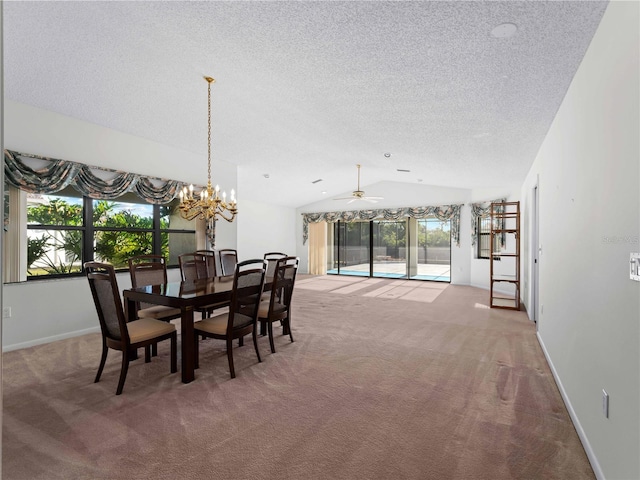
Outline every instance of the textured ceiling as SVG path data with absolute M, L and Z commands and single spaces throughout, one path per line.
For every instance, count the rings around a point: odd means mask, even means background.
M 206 75 L 213 76 L 213 158 L 240 166 L 239 197 L 297 207 L 356 189 L 356 163 L 362 164 L 362 187 L 385 180 L 467 188 L 482 188 L 518 184 L 524 179 L 605 10 L 606 2 L 587 1 L 467 2 L 3 2 L 4 84 L 6 98 L 191 151 L 206 155 Z M 204 176 L 206 165 L 183 165 L 177 162 L 175 179 L 197 179 Z M 512 38 L 495 38 L 489 32 L 505 21 L 519 26 Z

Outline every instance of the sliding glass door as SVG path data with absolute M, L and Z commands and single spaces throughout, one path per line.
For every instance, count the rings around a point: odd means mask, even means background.
M 441 221 L 435 218 L 421 219 L 417 221 L 417 268 L 412 278 L 428 280 L 444 281 L 450 282 L 450 275 L 451 239 L 450 225 L 450 221 Z
M 372 221 L 373 237 L 372 276 L 376 277 L 399 278 L 407 278 L 407 219 L 399 221 L 376 220 Z
M 434 218 L 422 219 L 405 218 L 401 220 L 382 220 L 347 222 L 339 221 L 334 224 L 328 236 L 328 258 L 327 273 L 332 274 L 407 279 L 430 280 L 450 282 L 451 235 L 449 221 L 441 221 Z
M 327 273 L 333 273 L 351 275 L 370 276 L 370 222 L 345 222 L 339 221 L 334 224 L 334 231 L 333 238 L 334 242 L 333 263 L 333 268 Z

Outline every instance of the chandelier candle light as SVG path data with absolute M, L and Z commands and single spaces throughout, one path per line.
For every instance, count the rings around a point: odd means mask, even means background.
M 215 82 L 213 77 L 204 77 L 208 84 L 208 179 L 206 188 L 201 191 L 198 195 L 194 197 L 194 186 L 191 184 L 187 189 L 186 185 L 179 193 L 180 201 L 179 210 L 182 217 L 188 220 L 199 218 L 206 220 L 210 229 L 209 238 L 213 248 L 215 245 L 215 222 L 219 216 L 229 222 L 233 222 L 237 213 L 237 204 L 234 191 L 232 188 L 229 203 L 226 200 L 226 192 L 222 192 L 222 199 L 219 195 L 220 189 L 218 185 L 212 188 L 211 177 L 211 84 Z
M 200 192 L 199 197 L 194 197 L 194 186 L 185 187 L 179 192 L 180 200 L 180 212 L 182 217 L 189 220 L 200 218 L 207 220 L 214 219 L 219 216 L 230 222 L 234 220 L 237 213 L 237 204 L 234 190 L 231 190 L 230 202 L 226 203 L 226 192 L 222 192 L 222 199 L 219 195 L 220 188 L 217 184 L 214 189 L 211 182 L 211 84 L 216 81 L 210 77 L 203 77 L 208 83 L 208 176 L 207 187 Z

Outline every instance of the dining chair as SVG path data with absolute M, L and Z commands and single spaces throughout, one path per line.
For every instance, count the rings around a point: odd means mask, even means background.
M 287 254 L 279 252 L 270 252 L 264 254 L 264 259 L 268 261 L 266 275 L 267 279 L 271 279 L 273 276 L 277 262 L 279 259 L 287 257 Z
M 260 303 L 258 314 L 258 321 L 261 325 L 261 331 L 264 332 L 265 326 L 269 337 L 270 348 L 272 353 L 276 352 L 274 343 L 273 332 L 273 322 L 280 321 L 283 327 L 283 335 L 288 334 L 292 343 L 294 341 L 291 330 L 291 302 L 299 261 L 297 257 L 290 256 L 278 260 L 271 284 L 270 294 L 267 300 L 263 297 Z
M 178 256 L 182 282 L 183 281 L 193 281 L 210 277 L 209 272 L 209 262 L 206 255 L 201 253 L 193 252 L 191 253 L 185 253 Z
M 128 370 L 130 358 L 135 357 L 137 348 L 145 348 L 145 364 L 151 361 L 151 346 L 169 338 L 171 345 L 171 373 L 175 373 L 177 369 L 177 333 L 174 324 L 150 318 L 143 318 L 127 322 L 124 312 L 115 274 L 115 269 L 111 264 L 98 262 L 86 262 L 84 266 L 97 312 L 102 334 L 102 353 L 99 367 L 94 383 L 99 381 L 105 365 L 109 348 L 122 351 L 122 363 L 116 396 L 122 393 Z
M 234 275 L 238 261 L 237 250 L 233 249 L 221 249 L 219 251 L 221 270 L 220 276 L 225 277 L 230 277 Z
M 151 285 L 161 285 L 167 283 L 167 276 L 166 261 L 164 257 L 160 255 L 139 255 L 130 258 L 128 261 L 132 287 L 135 288 Z M 180 309 L 166 306 L 147 304 L 149 303 L 137 303 L 137 318 L 151 318 L 166 321 L 181 317 L 181 313 Z
M 212 250 L 196 250 L 195 253 L 205 255 L 207 260 L 208 274 L 209 277 L 215 277 L 220 276 L 221 270 L 219 252 Z
M 211 251 L 196 251 L 196 252 L 179 255 L 179 259 L 182 281 L 193 281 L 203 279 L 216 277 L 215 260 L 215 252 Z M 203 319 L 211 315 L 213 310 L 229 306 L 229 302 L 227 301 L 195 308 L 195 310 L 201 312 Z
M 240 339 L 240 346 L 245 335 L 252 334 L 255 351 L 259 362 L 261 361 L 257 340 L 257 314 L 264 283 L 266 264 L 265 259 L 253 259 L 237 263 L 234 276 L 230 306 L 228 312 L 195 322 L 194 327 L 195 351 L 195 368 L 199 368 L 199 344 L 198 335 L 226 341 L 226 348 L 231 378 L 236 378 L 233 359 L 233 339 Z

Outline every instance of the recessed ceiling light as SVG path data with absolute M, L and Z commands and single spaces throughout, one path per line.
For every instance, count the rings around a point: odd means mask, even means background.
M 270 178 L 270 175 L 268 173 L 264 173 L 266 174 L 263 174 L 263 177 L 266 179 Z
M 320 192 L 323 194 L 327 194 L 327 192 L 325 191 Z
M 313 184 L 314 184 L 318 183 L 322 181 L 322 179 L 317 179 L 317 180 L 310 182 Z
M 389 158 L 391 157 L 391 153 L 387 153 L 389 152 L 385 153 L 384 152 L 384 157 Z
M 507 38 L 512 36 L 516 33 L 517 29 L 516 25 L 512 23 L 504 23 L 497 26 L 491 31 L 491 35 L 496 38 Z

